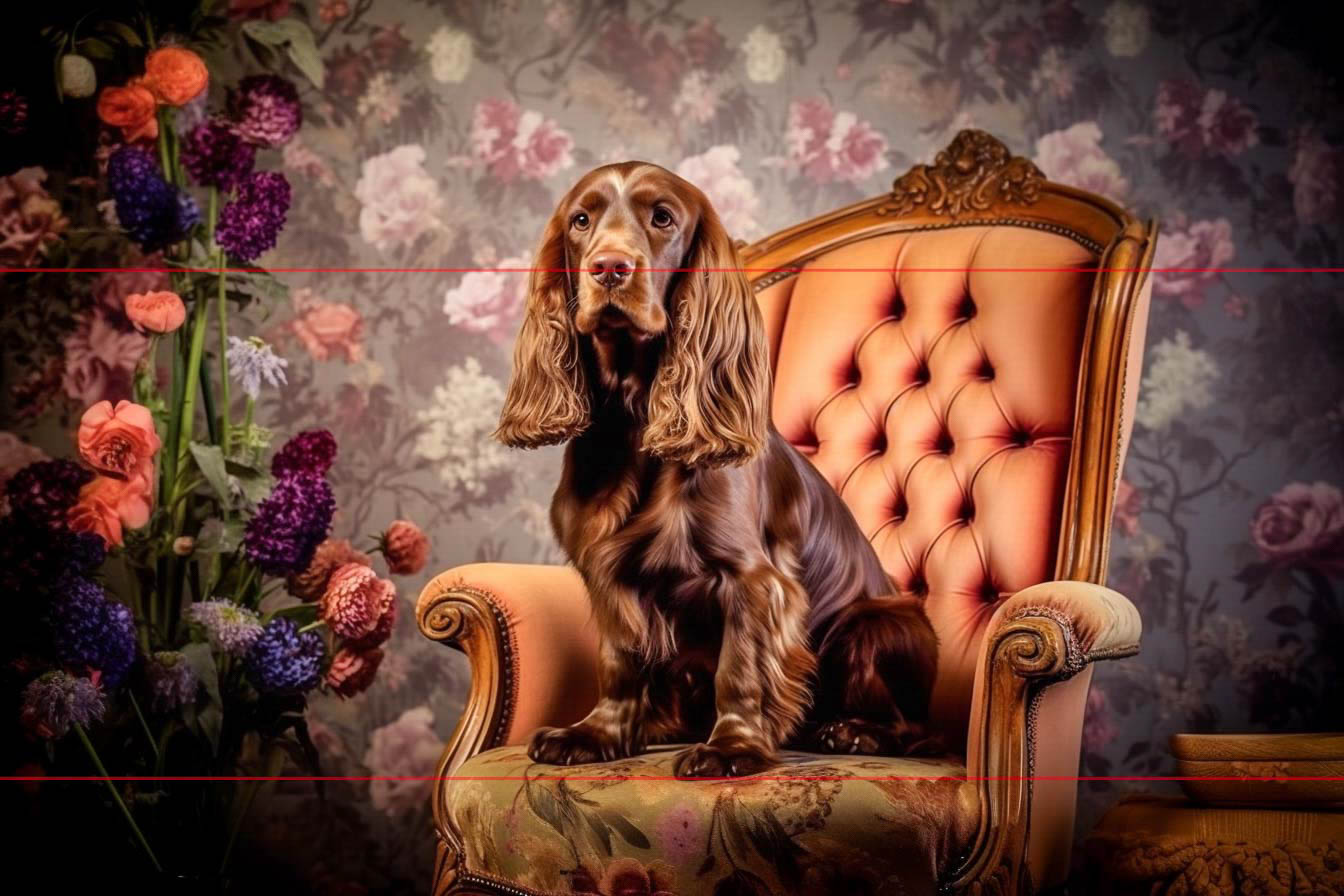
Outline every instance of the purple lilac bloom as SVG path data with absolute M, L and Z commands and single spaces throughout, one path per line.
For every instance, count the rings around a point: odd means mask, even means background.
M 114 198 L 118 222 L 147 251 L 160 248 L 181 239 L 200 218 L 199 208 L 191 197 L 178 191 L 164 180 L 153 153 L 138 146 L 124 145 L 115 150 L 109 158 L 107 172 L 109 187 Z
M 216 242 L 236 258 L 244 262 L 253 260 L 274 246 L 284 225 L 291 200 L 291 188 L 284 175 L 277 172 L 254 172 L 240 182 L 233 200 L 224 206 L 220 212 L 216 232 Z
M 106 708 L 100 686 L 87 678 L 73 676 L 63 671 L 50 671 L 26 685 L 23 695 L 20 717 L 25 728 L 45 738 L 58 739 L 67 733 L 72 723 L 86 726 L 101 719 Z
M 261 502 L 246 527 L 243 545 L 245 556 L 264 572 L 273 575 L 282 575 L 299 572 L 307 568 L 317 547 L 327 536 L 335 509 L 335 500 L 330 486 L 321 474 L 296 472 L 278 478 L 270 495 Z
M 229 92 L 228 108 L 235 130 L 246 140 L 267 147 L 278 147 L 288 142 L 298 130 L 302 122 L 302 112 L 297 90 L 292 83 L 277 75 L 252 75 L 240 81 L 236 89 Z
M 337 444 L 333 435 L 325 429 L 316 429 L 298 433 L 286 442 L 272 459 L 271 471 L 274 476 L 279 477 L 298 472 L 324 474 L 330 470 L 337 453 Z
M 185 613 L 195 639 L 207 641 L 212 649 L 231 656 L 245 655 L 263 631 L 259 616 L 253 611 L 226 600 L 207 600 L 192 604 Z
M 116 688 L 121 682 L 136 659 L 136 638 L 135 623 L 130 610 L 126 605 L 108 598 L 100 585 L 82 577 L 67 574 L 56 584 L 52 603 L 47 613 L 48 626 L 55 654 L 64 664 L 74 667 L 87 667 L 101 671 L 103 680 L 109 688 Z
M 249 652 L 246 665 L 249 680 L 262 694 L 297 694 L 313 689 L 321 681 L 324 653 L 324 644 L 321 636 L 315 631 L 300 633 L 294 622 L 284 617 L 278 617 L 270 621 Z
M 77 502 L 80 489 L 95 477 L 92 472 L 72 461 L 63 459 L 36 462 L 20 469 L 6 484 L 6 493 L 12 514 L 27 523 L 50 529 L 63 528 L 67 510 Z
M 152 696 L 152 704 L 156 711 L 166 712 L 194 703 L 200 680 L 184 654 L 179 651 L 155 651 L 145 666 L 145 672 Z
M 203 186 L 214 186 L 226 191 L 231 190 L 239 184 L 251 173 L 255 159 L 255 147 L 245 141 L 224 122 L 211 119 L 198 124 L 186 135 L 181 147 L 181 161 L 195 182 Z

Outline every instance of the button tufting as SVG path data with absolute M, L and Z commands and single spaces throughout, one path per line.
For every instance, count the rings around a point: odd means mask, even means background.
M 887 448 L 887 441 L 885 432 L 879 429 L 875 432 L 873 442 L 870 450 L 879 453 L 885 452 Z
M 980 590 L 980 595 L 983 601 L 987 603 L 993 603 L 997 601 L 999 597 L 999 591 L 993 582 L 987 580 L 982 583 Z
M 982 362 L 977 375 L 983 380 L 992 380 L 995 375 L 995 369 L 987 357 Z
M 943 454 L 950 454 L 954 446 L 954 442 L 950 434 L 945 430 L 939 434 L 934 446 L 937 451 Z
M 921 575 L 916 574 L 911 578 L 908 589 L 912 594 L 919 597 L 923 597 L 927 595 L 929 589 L 927 583 Z
M 1011 439 L 1012 443 L 1019 447 L 1025 447 L 1029 445 L 1031 441 L 1031 437 L 1029 433 L 1024 430 L 1017 430 L 1012 434 Z
M 892 318 L 897 321 L 901 321 L 904 317 L 906 313 L 906 306 L 904 300 L 898 295 L 894 297 L 891 312 Z
M 957 310 L 958 318 L 967 319 L 973 318 L 976 314 L 977 310 L 975 303 L 969 295 L 962 299 L 958 306 Z
M 921 361 L 915 371 L 915 382 L 919 384 L 926 384 L 930 382 L 931 378 L 931 372 L 926 361 Z
M 903 520 L 907 515 L 909 510 L 907 502 L 904 496 L 899 496 L 892 511 L 894 517 L 899 520 Z
M 959 511 L 959 517 L 961 521 L 969 523 L 974 520 L 974 506 L 968 495 L 964 500 Z

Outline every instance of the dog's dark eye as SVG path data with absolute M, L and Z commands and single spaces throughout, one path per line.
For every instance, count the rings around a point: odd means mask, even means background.
M 674 223 L 674 219 L 670 211 L 661 205 L 654 208 L 652 216 L 652 225 L 661 229 L 669 227 Z
M 586 213 L 580 212 L 571 217 L 571 226 L 576 229 L 581 231 L 587 229 L 590 223 L 589 218 Z

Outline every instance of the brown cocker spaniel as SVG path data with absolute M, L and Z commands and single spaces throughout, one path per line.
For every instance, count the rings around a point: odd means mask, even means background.
M 769 767 L 786 741 L 829 752 L 899 753 L 922 743 L 936 664 L 937 640 L 918 600 L 891 596 L 892 586 L 869 543 L 834 490 L 770 425 L 770 365 L 762 318 L 729 238 L 701 190 L 657 165 L 629 162 L 594 169 L 568 192 L 548 223 L 534 266 L 497 438 L 516 448 L 568 442 L 550 513 L 555 533 L 590 592 L 600 636 L 600 700 L 586 718 L 571 727 L 538 730 L 528 751 L 538 763 L 573 764 L 618 759 L 656 743 L 697 742 L 677 756 L 675 772 L 686 777 L 748 775 Z

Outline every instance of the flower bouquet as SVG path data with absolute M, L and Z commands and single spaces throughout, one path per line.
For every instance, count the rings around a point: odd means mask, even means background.
M 165 288 L 119 296 L 144 348 L 126 400 L 93 402 L 78 421 L 74 459 L 38 460 L 21 469 L 5 483 L 0 531 L 0 577 L 19 617 L 6 633 L 22 729 L 45 750 L 44 774 L 133 779 L 106 783 L 107 806 L 122 816 L 146 867 L 176 874 L 222 874 L 262 777 L 275 777 L 289 764 L 315 774 L 320 760 L 305 723 L 306 695 L 318 688 L 349 698 L 372 683 L 397 617 L 397 589 L 374 569 L 370 553 L 381 553 L 389 574 L 416 574 L 427 562 L 428 540 L 414 523 L 394 521 L 362 551 L 346 540 L 329 537 L 337 505 L 327 477 L 338 457 L 335 439 L 325 430 L 302 431 L 273 448 L 273 433 L 253 419 L 261 389 L 285 381 L 285 363 L 262 341 L 229 335 L 233 307 L 282 291 L 277 282 L 250 263 L 276 243 L 291 199 L 284 174 L 257 169 L 259 156 L 290 141 L 302 123 L 297 88 L 275 73 L 244 77 L 216 113 L 208 109 L 209 73 L 201 57 L 183 45 L 161 44 L 144 55 L 143 74 L 97 93 L 97 116 L 121 137 L 107 155 L 105 185 L 117 230 L 169 270 Z M 172 783 L 182 776 L 223 780 Z

